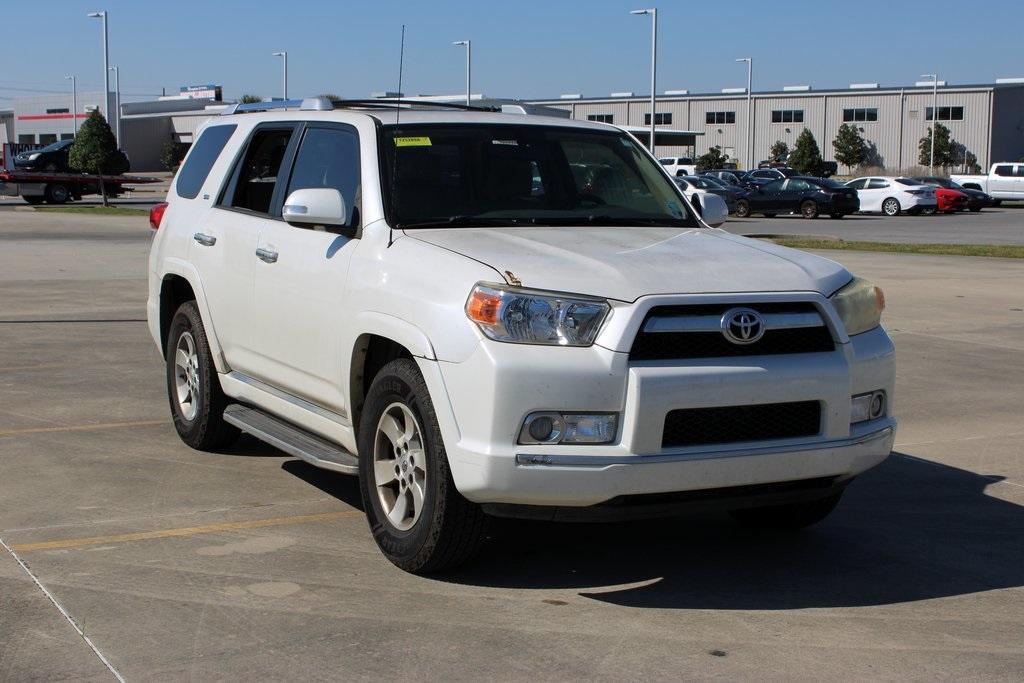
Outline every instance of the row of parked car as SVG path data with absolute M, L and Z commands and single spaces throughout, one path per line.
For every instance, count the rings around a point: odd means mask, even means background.
M 781 214 L 799 214 L 808 220 L 824 215 L 837 220 L 856 212 L 879 213 L 884 215 L 950 213 L 967 210 L 976 211 L 999 203 L 982 190 L 964 187 L 949 178 L 932 176 L 912 177 L 874 176 L 857 178 L 844 183 L 827 178 L 806 176 L 791 168 L 771 168 L 745 172 L 732 169 L 715 169 L 691 175 L 674 176 L 676 183 L 695 206 L 699 204 L 699 196 L 705 192 L 723 197 L 731 215 L 746 217 L 757 213 L 769 218 Z

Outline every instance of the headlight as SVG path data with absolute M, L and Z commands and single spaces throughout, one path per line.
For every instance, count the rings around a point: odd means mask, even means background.
M 471 293 L 465 308 L 468 317 L 476 323 L 488 338 L 503 342 L 573 346 L 588 346 L 592 344 L 610 308 L 607 301 L 547 292 L 483 284 L 478 284 Z
M 846 329 L 847 334 L 851 336 L 873 329 L 879 325 L 881 314 L 885 307 L 885 299 L 883 291 L 866 280 L 855 277 L 852 281 L 831 296 L 831 300 Z
M 27 160 L 31 161 L 35 160 L 41 156 L 41 154 L 39 153 L 32 153 L 34 154 L 30 154 L 27 158 Z

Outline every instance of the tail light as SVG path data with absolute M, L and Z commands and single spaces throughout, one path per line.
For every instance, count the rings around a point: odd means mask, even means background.
M 159 229 L 163 216 L 168 206 L 168 202 L 161 202 L 151 208 L 149 214 L 149 222 L 151 227 L 154 231 Z

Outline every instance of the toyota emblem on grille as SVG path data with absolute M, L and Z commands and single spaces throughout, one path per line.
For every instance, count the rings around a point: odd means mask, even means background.
M 725 312 L 721 319 L 721 330 L 726 339 L 735 344 L 744 345 L 754 343 L 761 339 L 765 331 L 765 323 L 763 318 L 757 311 L 747 308 L 734 308 Z

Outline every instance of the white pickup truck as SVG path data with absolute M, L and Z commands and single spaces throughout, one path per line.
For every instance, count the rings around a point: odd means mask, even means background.
M 995 200 L 993 205 L 997 205 L 1003 200 L 1024 200 L 1024 162 L 1000 162 L 992 165 L 987 175 L 951 175 L 950 179 L 968 189 L 976 189 L 987 193 Z
M 824 519 L 853 477 L 885 460 L 893 444 L 894 345 L 880 324 L 882 291 L 827 259 L 712 228 L 725 220 L 725 205 L 712 194 L 699 218 L 660 164 L 628 133 L 606 124 L 415 103 L 311 101 L 244 105 L 205 124 L 152 222 L 155 232 L 149 263 L 148 327 L 163 356 L 171 414 L 179 437 L 192 448 L 216 451 L 245 431 L 320 468 L 358 476 L 371 532 L 387 559 L 408 571 L 429 573 L 464 561 L 483 538 L 489 515 L 555 519 L 599 519 L 674 514 L 680 506 L 718 506 L 752 527 L 792 530 Z

